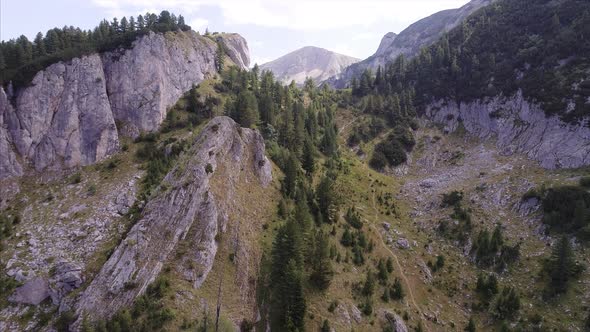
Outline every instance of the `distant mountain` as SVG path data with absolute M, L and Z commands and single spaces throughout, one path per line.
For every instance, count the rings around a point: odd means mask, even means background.
M 356 58 L 340 54 L 321 48 L 311 46 L 307 46 L 292 52 L 277 59 L 260 66 L 260 70 L 269 70 L 273 72 L 278 80 L 287 84 L 294 80 L 298 84 L 303 84 L 306 77 L 311 77 L 317 82 L 321 82 L 332 76 L 339 74 L 343 69 L 361 60 Z
M 409 57 L 416 55 L 422 47 L 429 45 L 437 41 L 440 36 L 457 26 L 467 17 L 479 9 L 494 2 L 496 0 L 472 0 L 472 1 L 457 9 L 444 10 L 422 19 L 414 23 L 397 35 L 391 32 L 387 33 L 383 38 L 375 54 L 364 60 L 351 65 L 340 73 L 333 76 L 327 81 L 332 85 L 338 88 L 344 88 L 353 77 L 358 77 L 365 69 L 369 68 L 374 71 L 381 66 L 403 54 Z

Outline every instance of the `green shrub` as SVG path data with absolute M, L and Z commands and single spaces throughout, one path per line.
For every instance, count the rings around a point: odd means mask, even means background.
M 213 173 L 213 166 L 209 163 L 208 163 L 205 168 L 206 173 L 209 174 Z
M 590 212 L 590 194 L 585 189 L 574 186 L 564 186 L 548 189 L 546 194 L 542 200 L 542 204 L 544 215 L 543 221 L 553 230 L 560 232 L 572 232 L 582 230 L 588 225 Z
M 453 192 L 443 194 L 442 199 L 441 206 L 444 207 L 457 206 L 462 201 L 463 197 L 463 192 L 457 191 L 451 191 Z
M 580 186 L 587 188 L 590 188 L 590 176 L 585 176 L 587 177 L 582 177 L 579 181 Z
M 73 184 L 79 184 L 81 182 L 82 178 L 81 174 L 78 172 L 71 176 L 70 183 Z
M 96 194 L 97 190 L 97 189 L 96 185 L 92 184 L 88 187 L 88 188 L 87 192 L 89 196 L 92 196 Z

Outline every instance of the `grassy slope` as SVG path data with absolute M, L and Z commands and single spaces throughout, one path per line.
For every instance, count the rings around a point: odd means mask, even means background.
M 483 143 L 459 133 L 444 137 L 435 127 L 418 131 L 418 144 L 408 167 L 390 171 L 387 176 L 373 172 L 351 152 L 344 152 L 344 157 L 351 166 L 350 173 L 341 179 L 346 206 L 355 205 L 371 225 L 372 229 L 381 231 L 381 221 L 387 221 L 404 236 L 418 245 L 409 250 L 391 249 L 398 257 L 417 304 L 426 318 L 423 323 L 428 330 L 462 330 L 472 313 L 471 304 L 477 302 L 474 291 L 477 275 L 480 271 L 458 246 L 438 235 L 434 229 L 441 219 L 448 219 L 452 211 L 438 207 L 442 193 L 458 190 L 465 192 L 466 205 L 471 211 L 475 226 L 474 235 L 484 227 L 492 230 L 496 222 L 503 225 L 505 238 L 509 244 L 521 243 L 521 259 L 498 277 L 501 285 L 514 285 L 521 294 L 521 311 L 519 320 L 526 322 L 537 312 L 543 316 L 542 327 L 572 330 L 579 329 L 586 314 L 584 309 L 587 302 L 588 286 L 583 282 L 588 276 L 587 271 L 575 282 L 566 295 L 547 303 L 541 298 L 544 282 L 539 276 L 541 258 L 549 256 L 551 239 L 539 234 L 539 212 L 522 218 L 516 210 L 521 196 L 532 186 L 576 183 L 579 176 L 587 174 L 588 170 L 568 170 L 550 171 L 544 170 L 522 156 L 500 156 L 491 142 Z M 395 194 L 399 215 L 394 218 L 373 211 L 371 195 L 373 190 L 380 192 L 387 191 Z M 366 265 L 359 271 L 337 275 L 327 298 L 352 298 L 347 282 L 363 280 Z M 435 273 L 431 283 L 422 278 L 418 263 L 432 261 L 440 253 L 446 258 L 444 270 Z M 410 325 L 415 325 L 420 316 L 407 295 L 405 304 L 380 304 L 375 306 L 410 312 Z M 318 297 L 313 300 L 312 311 L 331 320 L 333 326 L 349 328 L 337 323 L 338 317 L 326 311 L 327 302 Z M 498 325 L 492 325 L 488 312 L 475 313 L 479 326 L 489 330 L 499 329 Z M 423 189 L 419 184 L 426 178 L 438 180 L 441 186 Z M 436 155 L 437 165 L 431 168 L 418 163 L 422 159 L 431 159 Z M 588 264 L 588 255 L 581 245 L 576 250 L 579 259 Z M 386 257 L 389 253 L 379 246 L 371 258 Z M 352 116 L 345 112 L 340 112 L 340 124 L 348 124 Z M 441 139 L 432 147 L 424 142 L 437 135 Z M 369 155 L 373 145 L 369 143 L 362 146 L 363 151 Z M 337 271 L 346 271 L 352 267 L 338 263 Z M 377 242 L 379 235 L 373 230 L 370 237 Z M 362 330 L 370 328 L 364 323 L 357 327 Z M 394 274 L 400 276 L 397 268 Z M 377 181 L 383 184 L 375 186 Z

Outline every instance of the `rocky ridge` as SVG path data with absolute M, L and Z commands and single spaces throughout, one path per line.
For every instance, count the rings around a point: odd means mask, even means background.
M 148 284 L 155 279 L 174 251 L 179 242 L 188 236 L 192 237 L 191 243 L 198 249 L 187 257 L 193 264 L 191 269 L 179 271 L 193 282 L 195 287 L 199 287 L 205 279 L 212 267 L 217 250 L 216 234 L 223 232 L 232 220 L 228 220 L 228 214 L 224 207 L 232 204 L 224 200 L 231 199 L 231 192 L 236 190 L 237 178 L 242 170 L 251 170 L 256 175 L 257 181 L 248 185 L 266 187 L 272 179 L 271 166 L 265 155 L 263 138 L 257 131 L 241 128 L 232 120 L 226 117 L 218 117 L 210 121 L 194 142 L 193 146 L 185 155 L 185 160 L 180 161 L 164 179 L 158 194 L 147 203 L 141 218 L 132 228 L 82 295 L 77 306 L 79 313 L 92 312 L 95 319 L 108 317 L 122 307 L 129 306 L 136 297 L 144 292 Z M 210 181 L 217 177 L 223 177 L 225 181 L 229 185 L 224 195 L 214 195 Z
M 378 49 L 373 55 L 366 59 L 351 65 L 340 73 L 328 79 L 327 83 L 337 88 L 344 88 L 352 78 L 360 76 L 364 70 L 368 68 L 375 72 L 379 66 L 384 66 L 389 62 L 394 60 L 400 55 L 404 55 L 410 57 L 417 55 L 422 47 L 432 44 L 445 33 L 457 26 L 470 15 L 479 9 L 490 4 L 495 0 L 473 0 L 459 8 L 455 9 L 444 10 L 422 19 L 414 23 L 398 34 L 390 32 L 385 35 L 382 39 Z
M 119 135 L 136 137 L 141 131 L 155 131 L 165 118 L 167 109 L 195 84 L 216 73 L 214 62 L 217 45 L 213 39 L 199 36 L 193 31 L 179 32 L 158 34 L 152 32 L 136 40 L 131 48 L 76 58 L 68 62 L 56 63 L 37 73 L 30 85 L 13 92 L 11 88 L 0 91 L 0 151 L 4 157 L 0 163 L 0 179 L 22 175 L 24 166 L 30 164 L 36 171 L 67 168 L 92 164 L 117 152 L 119 148 Z M 250 64 L 246 41 L 238 34 L 221 34 L 216 37 L 223 40 L 228 55 L 234 63 L 244 69 Z

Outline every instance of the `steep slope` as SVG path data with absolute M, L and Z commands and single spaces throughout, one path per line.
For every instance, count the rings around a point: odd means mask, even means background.
M 256 176 L 248 179 L 250 186 L 267 186 L 272 179 L 270 162 L 266 158 L 262 136 L 253 130 L 240 128 L 234 121 L 226 117 L 219 117 L 210 121 L 193 143 L 193 147 L 187 153 L 187 159 L 181 161 L 165 178 L 156 197 L 148 202 L 140 219 L 133 227 L 80 298 L 78 313 L 92 313 L 92 319 L 108 318 L 119 309 L 130 305 L 135 298 L 146 290 L 147 285 L 155 279 L 171 256 L 180 241 L 189 236 L 193 237 L 191 242 L 198 250 L 184 257 L 182 267 L 178 272 L 193 283 L 196 288 L 200 287 L 211 269 L 217 250 L 217 237 L 231 223 L 248 222 L 239 220 L 228 220 L 228 212 L 234 192 L 238 190 L 239 176 L 248 169 Z M 216 195 L 209 183 L 216 177 L 223 178 L 227 186 L 222 195 Z
M 350 65 L 359 61 L 358 59 L 326 50 L 318 47 L 308 46 L 294 51 L 275 60 L 259 66 L 261 70 L 268 70 L 272 71 L 279 81 L 288 84 L 292 81 L 300 85 L 304 83 L 305 78 L 310 77 L 317 82 L 323 81 L 331 76 L 339 74 L 342 70 Z
M 386 34 L 382 39 L 378 49 L 373 55 L 366 59 L 348 67 L 340 73 L 330 78 L 327 82 L 337 88 L 342 88 L 346 86 L 353 77 L 358 77 L 366 69 L 371 69 L 374 73 L 379 66 L 383 66 L 403 54 L 407 57 L 412 57 L 418 54 L 422 47 L 432 44 L 445 33 L 457 26 L 472 13 L 485 6 L 490 4 L 495 0 L 473 0 L 460 8 L 441 11 L 414 23 L 397 35 L 391 32 Z
M 36 170 L 69 168 L 95 163 L 116 152 L 119 147 L 119 135 L 136 137 L 142 131 L 155 131 L 165 118 L 167 109 L 195 84 L 216 73 L 214 61 L 217 44 L 213 38 L 223 40 L 232 61 L 245 69 L 249 64 L 247 45 L 243 38 L 235 34 L 217 34 L 210 38 L 200 36 L 192 31 L 177 31 L 164 34 L 149 33 L 135 41 L 130 49 L 122 49 L 102 54 L 94 54 L 54 64 L 37 73 L 30 85 L 11 93 L 0 92 L 0 112 L 4 126 L 0 138 L 0 149 L 13 145 L 24 161 L 24 165 L 15 160 L 11 151 L 6 154 L 12 161 L 7 165 L 3 159 L 0 169 L 0 179 L 23 174 L 21 168 L 29 164 Z
M 380 114 L 392 122 L 419 115 L 445 126 L 448 132 L 463 128 L 478 137 L 496 139 L 497 146 L 505 153 L 524 153 L 547 168 L 576 168 L 590 164 L 590 129 L 587 124 L 590 112 L 588 61 L 587 54 L 590 47 L 586 34 L 590 21 L 588 2 L 572 0 L 546 3 L 540 2 L 529 4 L 514 0 L 500 0 L 494 4 L 481 9 L 431 46 L 424 48 L 418 56 L 409 61 L 399 58 L 389 64 L 373 78 L 365 72 L 353 87 L 353 94 L 360 97 L 367 96 L 367 110 L 376 115 Z

